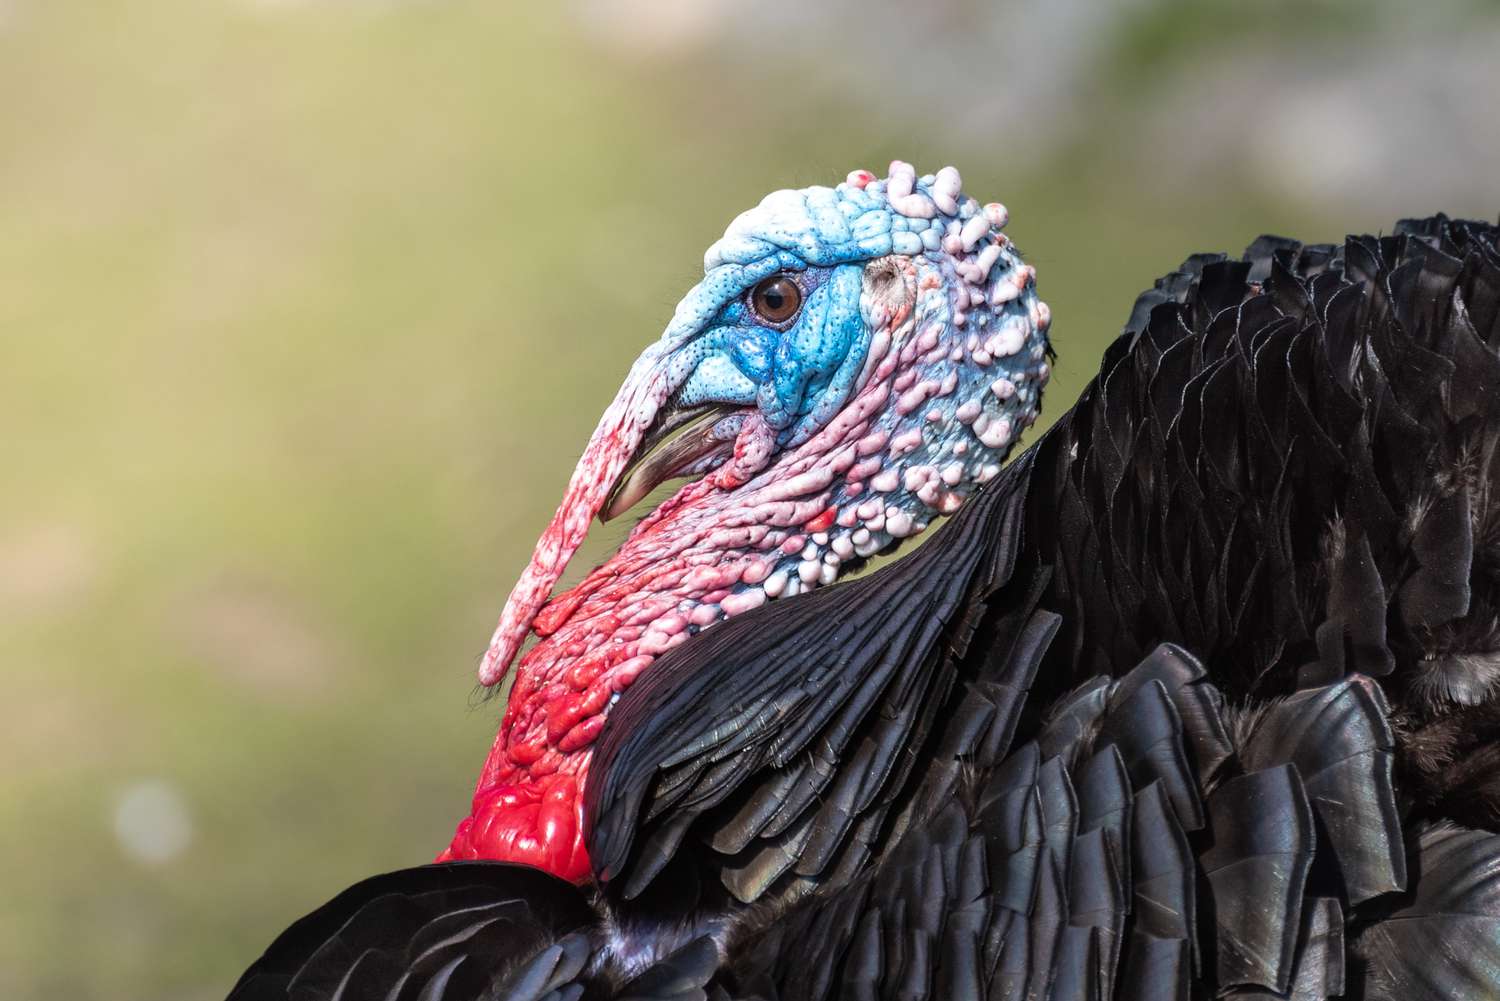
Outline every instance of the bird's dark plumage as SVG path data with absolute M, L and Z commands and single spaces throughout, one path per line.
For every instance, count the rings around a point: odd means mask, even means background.
M 1116 670 L 1164 639 L 1179 642 L 1214 664 L 1214 681 L 1235 700 L 1271 696 L 1357 672 L 1381 679 L 1400 730 L 1404 787 L 1430 814 L 1493 827 L 1500 819 L 1500 505 L 1500 261 L 1495 226 L 1438 218 L 1400 223 L 1394 236 L 1351 238 L 1339 248 L 1262 237 L 1240 261 L 1197 255 L 1139 299 L 1123 336 L 1108 351 L 1099 377 L 1038 447 L 1027 526 L 1032 558 L 1056 568 L 1049 604 L 1063 615 L 1063 634 L 1049 665 L 1058 681 Z
M 492 985 L 504 985 L 517 997 L 540 997 L 574 977 L 590 953 L 583 938 L 568 934 L 588 924 L 593 916 L 582 894 L 575 887 L 539 871 L 497 863 L 452 863 L 399 871 L 363 880 L 289 927 L 241 979 L 232 998 L 328 998 L 405 997 L 479 997 Z
M 1080 402 L 915 553 L 865 578 L 744 613 L 666 654 L 622 696 L 599 738 L 587 792 L 588 846 L 600 883 L 585 890 L 508 865 L 440 866 L 376 877 L 294 925 L 244 977 L 234 997 L 1080 998 L 1084 999 L 1500 997 L 1500 294 L 1500 229 L 1437 217 L 1331 247 L 1262 237 L 1240 261 L 1198 255 L 1144 294 Z

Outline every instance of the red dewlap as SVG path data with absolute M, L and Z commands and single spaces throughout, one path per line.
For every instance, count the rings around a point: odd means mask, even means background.
M 576 883 L 589 879 L 590 865 L 583 839 L 582 795 L 574 775 L 557 773 L 541 781 L 518 785 L 491 786 L 478 792 L 473 799 L 471 815 L 461 822 L 448 849 L 437 857 L 436 861 L 486 859 L 530 865 Z

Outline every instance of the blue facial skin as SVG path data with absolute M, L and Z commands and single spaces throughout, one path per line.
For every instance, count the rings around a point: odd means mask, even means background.
M 879 369 L 890 382 L 887 400 L 862 420 L 869 440 L 849 489 L 835 485 L 838 528 L 812 534 L 843 545 L 839 560 L 866 557 L 891 541 L 920 533 L 936 515 L 951 513 L 976 487 L 994 477 L 1018 437 L 1035 419 L 1046 378 L 1048 310 L 1036 297 L 1034 275 L 1002 233 L 1005 209 L 962 196 L 956 170 L 917 178 L 911 166 L 895 162 L 887 181 L 857 171 L 846 184 L 773 193 L 737 218 L 706 254 L 704 278 L 681 299 L 663 336 L 637 363 L 662 373 L 678 408 L 710 403 L 747 408 L 774 434 L 773 454 L 800 447 L 833 422 L 852 399 L 868 363 L 876 311 L 888 324 L 899 301 L 903 325 Z M 785 325 L 766 322 L 748 305 L 758 284 L 778 274 L 799 284 L 802 307 Z M 866 303 L 865 270 L 889 256 L 908 278 L 899 291 L 882 279 L 878 298 Z M 710 434 L 721 447 L 753 427 L 733 416 L 717 420 Z M 722 448 L 681 473 L 700 476 L 727 459 Z M 807 586 L 807 564 L 831 554 L 801 552 L 792 561 Z
M 779 447 L 790 447 L 808 440 L 845 402 L 864 362 L 868 334 L 860 314 L 863 266 L 893 251 L 893 213 L 882 193 L 842 186 L 775 192 L 739 219 L 705 256 L 705 278 L 682 299 L 656 350 L 668 355 L 670 372 L 683 380 L 675 396 L 680 407 L 709 402 L 758 407 L 769 426 L 777 430 Z M 786 329 L 761 322 L 746 306 L 746 296 L 760 281 L 780 273 L 797 280 L 803 291 L 803 309 Z M 923 246 L 910 233 L 901 233 L 916 243 L 906 251 L 919 253 Z
M 682 350 L 694 357 L 695 368 L 676 395 L 682 407 L 711 402 L 757 406 L 767 424 L 778 431 L 778 445 L 791 448 L 808 439 L 840 410 L 848 398 L 865 359 L 869 336 L 860 312 L 863 264 L 849 264 L 785 272 L 801 287 L 803 302 L 800 311 L 785 329 L 765 323 L 754 314 L 742 293 L 725 304 L 700 336 Z

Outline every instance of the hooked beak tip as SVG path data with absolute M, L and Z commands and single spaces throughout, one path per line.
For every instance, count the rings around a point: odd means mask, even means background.
M 611 492 L 605 503 L 596 515 L 602 524 L 607 524 L 624 514 L 649 493 L 654 485 L 644 480 L 640 473 L 641 467 L 637 465 L 628 469 L 624 476 Z
M 656 422 L 649 428 L 596 515 L 603 524 L 625 514 L 665 482 L 689 474 L 695 464 L 729 450 L 733 437 L 733 428 L 727 429 L 721 422 L 741 409 L 738 404 L 708 403 L 658 413 Z

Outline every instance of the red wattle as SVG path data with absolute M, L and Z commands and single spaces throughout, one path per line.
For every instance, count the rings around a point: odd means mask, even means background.
M 578 884 L 587 880 L 591 871 L 587 851 L 583 843 L 582 798 L 577 781 L 571 774 L 555 774 L 547 781 L 517 785 L 492 786 L 476 792 L 470 816 L 461 821 L 448 848 L 435 861 L 485 859 L 531 865 Z
M 731 495 L 762 471 L 775 450 L 775 435 L 763 421 L 748 420 L 736 440 L 734 458 L 704 478 L 685 485 L 638 524 L 612 558 L 539 608 L 542 597 L 533 594 L 531 630 L 540 640 L 520 658 L 501 724 L 481 774 L 470 810 L 439 859 L 492 859 L 535 866 L 576 883 L 589 879 L 592 870 L 585 846 L 582 800 L 592 746 L 603 730 L 610 706 L 655 659 L 718 621 L 759 606 L 774 595 L 764 588 L 775 566 L 801 554 L 814 537 L 834 525 L 840 509 L 833 503 L 837 477 L 854 465 L 867 438 L 870 412 L 888 395 L 883 382 L 811 441 L 780 475 Z M 535 566 L 561 567 L 552 544 L 544 537 Z M 503 621 L 496 649 L 504 654 L 513 642 Z M 591 497 L 589 481 L 571 484 Z

